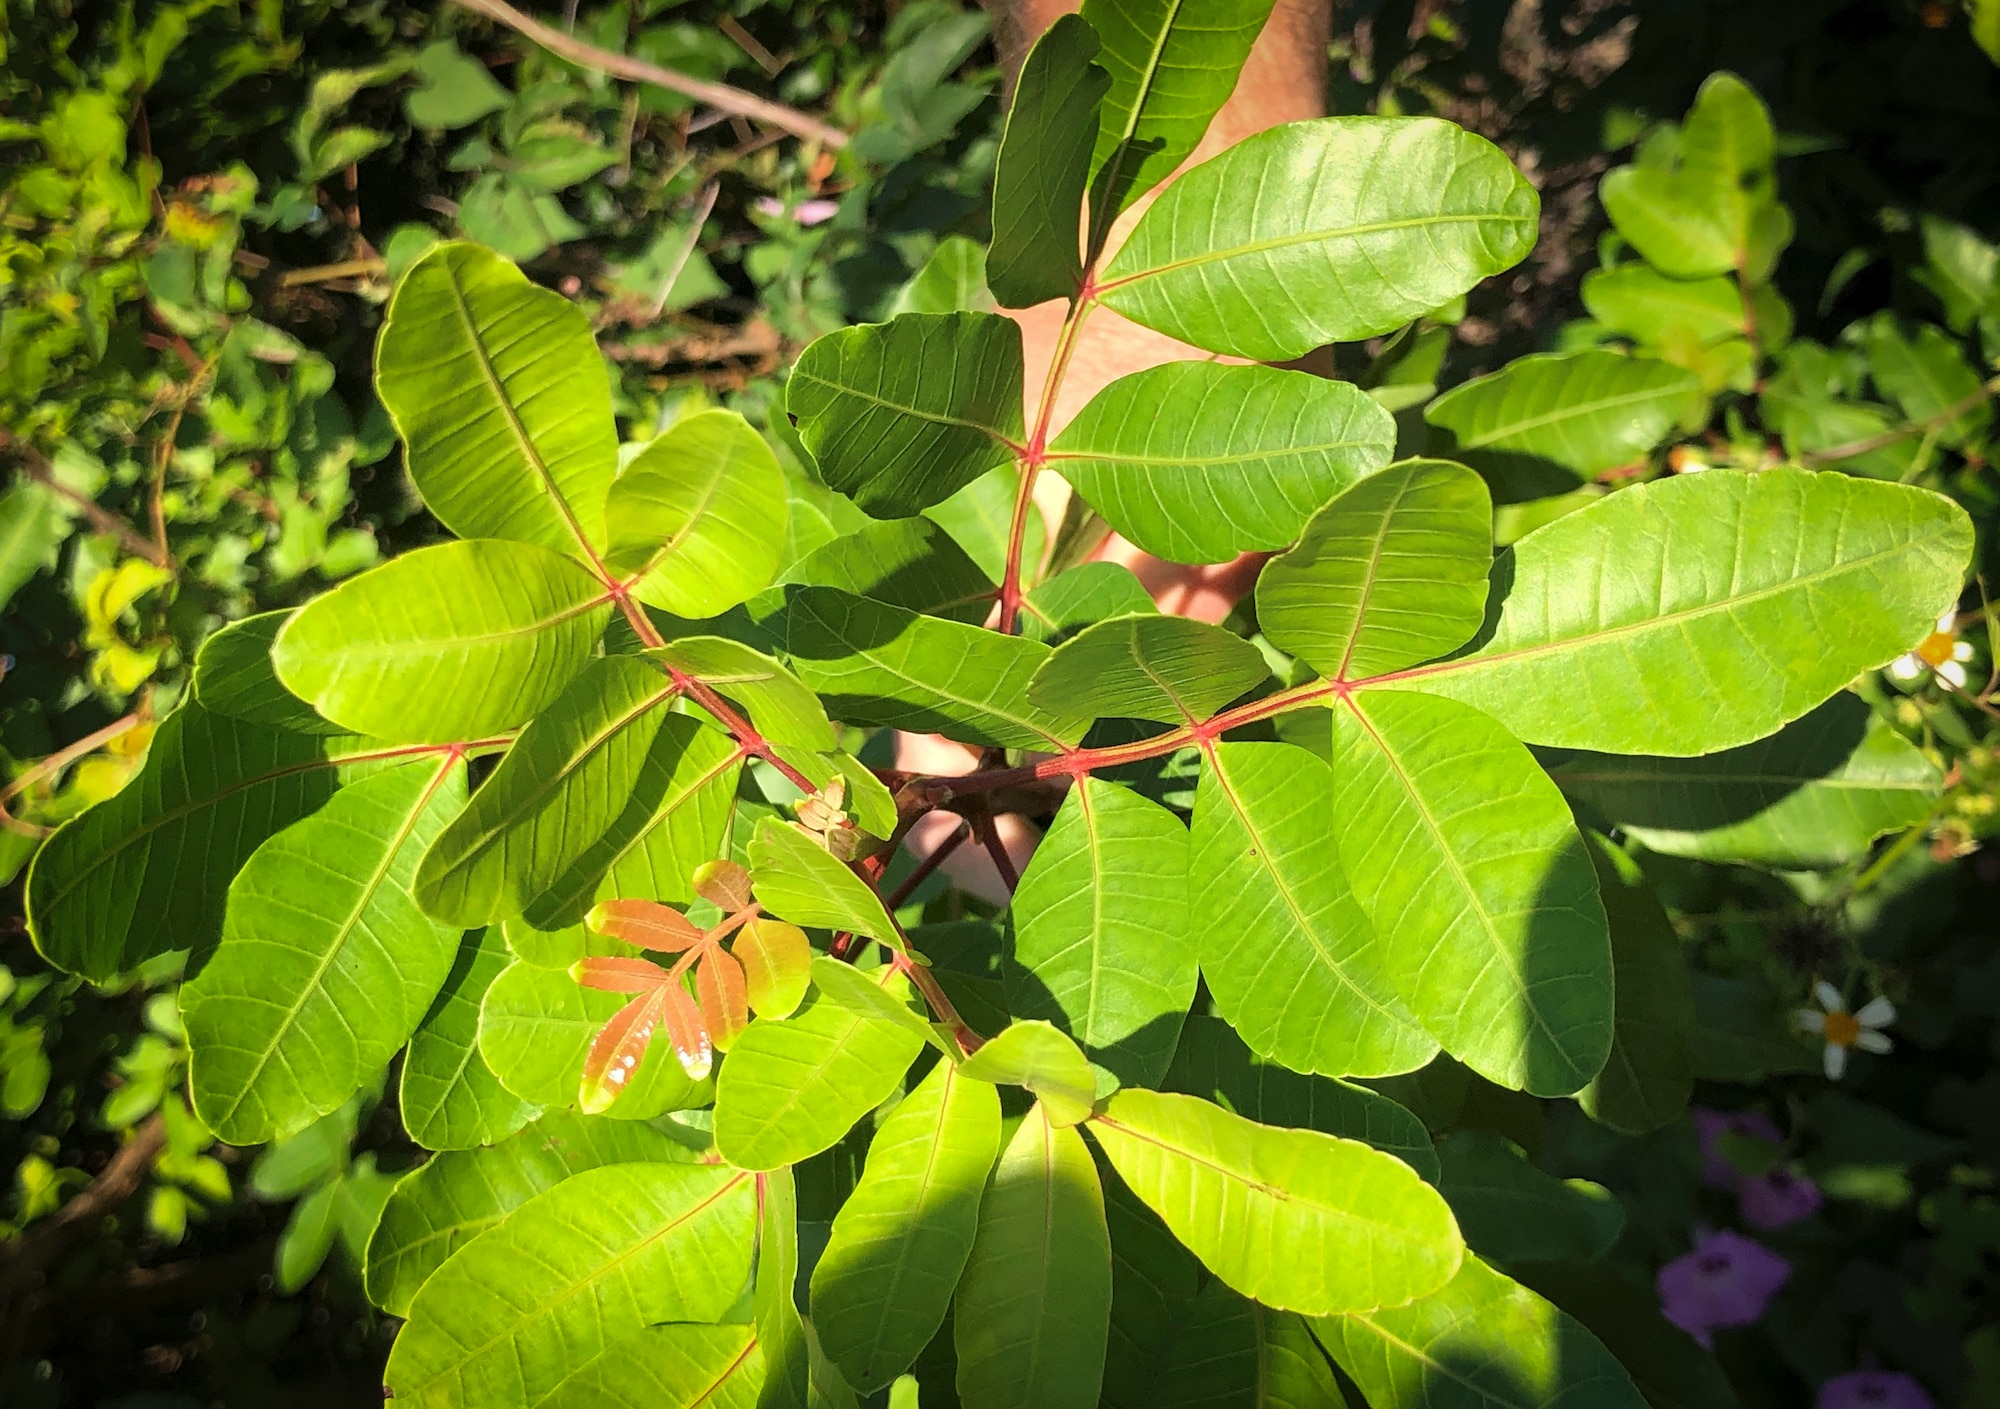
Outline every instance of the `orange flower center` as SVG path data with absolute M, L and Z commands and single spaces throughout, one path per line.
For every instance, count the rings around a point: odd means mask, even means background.
M 1948 632 L 1932 632 L 1916 649 L 1915 654 L 1928 665 L 1935 669 L 1941 667 L 1952 660 L 1956 644 L 1955 634 Z
M 1831 1012 L 1825 1015 L 1824 1034 L 1826 1042 L 1831 1045 L 1844 1048 L 1852 1045 L 1861 1033 L 1861 1026 L 1852 1014 L 1845 1012 Z

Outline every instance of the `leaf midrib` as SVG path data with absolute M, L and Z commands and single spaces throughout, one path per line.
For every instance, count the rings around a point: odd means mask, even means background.
M 1147 454 L 1091 448 L 1049 451 L 1044 458 L 1049 463 L 1080 460 L 1109 464 L 1155 467 L 1233 468 L 1250 462 L 1300 460 L 1334 451 L 1367 449 L 1382 442 L 1361 439 L 1345 439 L 1304 445 L 1290 444 L 1268 448 L 1204 456 L 1177 454 Z

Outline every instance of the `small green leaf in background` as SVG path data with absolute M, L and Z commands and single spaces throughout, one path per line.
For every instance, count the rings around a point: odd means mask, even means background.
M 1094 1103 L 1097 1080 L 1090 1063 L 1072 1040 L 1051 1024 L 1040 1020 L 1017 1020 L 966 1058 L 959 1069 L 968 1079 L 1021 1086 L 1037 1095 L 1049 1121 L 1060 1127 L 1072 1126 L 1089 1117 Z
M 413 265 L 390 301 L 376 356 L 376 386 L 406 445 L 410 475 L 431 511 L 460 538 L 509 538 L 566 554 L 603 548 L 603 505 L 617 465 L 617 438 L 605 368 L 583 310 L 560 295 L 529 283 L 514 265 L 475 245 L 446 242 Z
M 1039 1105 L 1023 1119 L 1000 1159 L 980 1207 L 977 1234 L 953 1307 L 958 1397 L 965 1409 L 1095 1409 L 1101 1385 L 1112 1290 L 1111 1256 L 1102 1189 L 1090 1153 L 1076 1130 L 1054 1124 Z
M 1271 642 L 1333 679 L 1363 679 L 1441 656 L 1470 640 L 1485 616 L 1492 511 L 1487 491 L 1477 475 L 1447 461 L 1411 460 L 1385 469 L 1344 491 L 1313 516 L 1294 547 L 1266 564 L 1255 586 L 1258 623 Z
M 851 328 L 822 337 L 801 354 L 787 384 L 787 406 L 823 480 L 875 517 L 904 517 L 941 502 L 991 468 L 1010 460 L 1024 437 L 1020 332 L 1012 321 L 994 314 L 957 313 L 941 315 L 907 314 L 886 324 Z
M 1533 1165 L 1518 1145 L 1491 1131 L 1466 1130 L 1452 1133 L 1436 1146 L 1442 1171 L 1439 1185 L 1463 1231 L 1469 1247 L 1488 1260 L 1501 1263 L 1594 1260 L 1608 1252 L 1624 1228 L 1624 1211 L 1616 1198 L 1600 1185 L 1579 1179 L 1559 1180 Z
M 1153 204 L 1105 271 L 1103 302 L 1132 320 L 1212 352 L 1270 362 L 1296 358 L 1327 342 L 1356 340 L 1387 332 L 1455 298 L 1483 278 L 1515 264 L 1535 242 L 1539 205 L 1535 191 L 1497 147 L 1451 124 L 1429 118 L 1340 117 L 1293 123 L 1256 134 L 1190 171 Z M 1300 299 L 1297 288 L 1323 289 L 1319 297 Z
M 418 1290 L 383 1376 L 397 1400 L 418 1405 L 471 1409 L 494 1404 L 540 1403 L 621 1336 L 663 1321 L 714 1321 L 726 1312 L 749 1277 L 755 1214 L 753 1180 L 737 1169 L 673 1163 L 612 1165 L 578 1174 L 520 1206 L 498 1227 L 461 1249 Z
M 294 614 L 272 647 L 278 678 L 286 688 L 347 730 L 394 742 L 435 743 L 477 740 L 524 723 L 555 700 L 587 662 L 611 617 L 610 597 L 600 582 L 571 562 L 531 544 L 482 539 L 421 548 L 349 580 Z
M 419 858 L 466 796 L 463 763 L 453 758 L 391 769 L 342 789 L 326 806 L 263 842 L 231 883 L 221 941 L 183 988 L 182 1004 L 191 1053 L 190 1085 L 197 1111 L 218 1136 L 237 1145 L 258 1144 L 293 1133 L 345 1102 L 409 1040 L 451 970 L 460 935 L 421 912 L 412 893 Z
M 1270 667 L 1255 646 L 1221 627 L 1180 617 L 1148 613 L 1119 617 L 1087 627 L 1060 646 L 1038 669 L 1028 685 L 1029 700 L 1054 714 L 1143 719 L 1172 724 L 1200 723 L 1268 677 Z
M 1704 420 L 1708 401 L 1693 373 L 1664 362 L 1595 349 L 1521 358 L 1500 371 L 1456 387 L 1431 404 L 1424 417 L 1443 434 L 1433 439 L 1436 454 L 1468 463 L 1488 478 L 1497 499 L 1506 502 L 1565 492 L 1607 471 L 1644 465 L 1648 453 L 1676 431 L 1697 428 Z
M 1253 1050 L 1298 1071 L 1337 1075 L 1387 1075 L 1421 1068 L 1438 1050 L 1400 999 L 1372 925 L 1355 897 L 1337 848 L 1325 845 L 1336 806 L 1334 775 L 1325 762 L 1293 744 L 1219 743 L 1206 758 L 1191 820 L 1190 889 L 1201 969 L 1221 1014 Z
M 895 1093 L 925 1039 L 909 1027 L 878 1012 L 838 1002 L 821 986 L 793 1017 L 780 1021 L 758 1018 L 741 1035 L 723 1063 L 716 1090 L 715 1136 L 721 1156 L 743 1169 L 767 1170 L 799 1162 L 836 1144 L 861 1118 Z M 822 958 L 815 961 L 815 977 L 840 961 Z
M 993 1086 L 962 1074 L 950 1061 L 941 1061 L 876 1129 L 861 1179 L 834 1219 L 830 1238 L 814 1270 L 811 1287 L 813 1318 L 823 1349 L 858 1392 L 872 1393 L 909 1368 L 942 1322 L 977 1232 L 980 1199 L 1000 1146 L 1000 1104 Z
M 1445 1201 L 1401 1161 L 1356 1142 L 1311 1131 L 1262 1126 L 1192 1096 L 1128 1089 L 1115 1093 L 1087 1128 L 1126 1183 L 1223 1282 L 1268 1306 L 1314 1315 L 1403 1304 L 1443 1286 L 1459 1267 L 1463 1244 Z
M 710 618 L 744 601 L 770 584 L 778 569 L 787 507 L 784 475 L 765 440 L 735 412 L 716 410 L 688 416 L 645 446 L 611 484 L 604 508 L 608 541 L 605 562 L 614 571 L 638 575 L 631 592 L 643 602 L 685 618 Z
M 1172 811 L 1122 786 L 1087 777 L 1076 780 L 1022 875 L 1012 901 L 1012 941 L 1004 971 L 1009 1011 L 1024 1018 L 1049 1020 L 1075 1039 L 1091 1057 L 1130 1085 L 1157 1082 L 1172 1057 L 1182 1018 L 1194 1000 L 1199 973 L 1188 883 L 1188 830 Z
M 513 96 L 494 79 L 484 64 L 465 56 L 451 39 L 429 43 L 417 57 L 415 70 L 419 83 L 404 95 L 404 111 L 414 126 L 434 130 L 462 128 L 507 106 Z
M 996 306 L 986 280 L 986 251 L 980 244 L 964 235 L 948 235 L 941 239 L 921 268 L 903 287 L 888 311 L 891 318 L 907 313 L 942 314 L 963 311 L 992 312 Z
M 1645 1403 L 1620 1365 L 1582 1325 L 1532 1292 L 1468 1255 L 1450 1285 L 1408 1306 L 1316 1320 L 1312 1331 L 1372 1404 L 1419 1403 L 1439 1409 L 1542 1409 L 1559 1404 L 1589 1405 L 1593 1409 L 1643 1409 Z
M 1082 278 L 1080 222 L 1098 124 L 1098 104 L 1111 82 L 1105 70 L 1092 62 L 1098 51 L 1097 36 L 1083 16 L 1062 15 L 1040 35 L 1019 71 L 1002 136 L 993 179 L 992 238 L 987 255 L 988 284 L 1000 306 L 1023 309 L 1052 299 L 1076 297 Z
M 537 1107 L 504 1090 L 476 1048 L 479 1011 L 486 989 L 511 959 L 497 926 L 465 933 L 452 968 L 436 999 L 411 1038 L 401 1071 L 398 1106 L 406 1130 L 416 1142 L 431 1150 L 460 1150 L 495 1144 L 522 1127 L 537 1114 Z
M 1049 460 L 1117 531 L 1144 550 L 1183 563 L 1226 562 L 1242 551 L 1279 549 L 1295 539 L 1302 525 L 1329 497 L 1388 462 L 1396 441 L 1395 422 L 1370 396 L 1351 384 L 1276 368 L 1178 360 L 1122 377 L 1101 390 L 1052 441 Z

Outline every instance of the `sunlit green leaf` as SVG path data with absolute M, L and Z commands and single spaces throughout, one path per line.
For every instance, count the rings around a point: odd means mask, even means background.
M 197 654 L 192 684 L 196 701 L 210 713 L 307 733 L 336 734 L 341 728 L 321 717 L 307 703 L 287 690 L 277 678 L 271 653 L 275 638 L 293 613 L 283 611 L 262 613 L 234 622 L 204 640 Z
M 778 662 L 741 643 L 720 636 L 683 637 L 648 653 L 672 670 L 701 681 L 746 711 L 753 726 L 766 738 L 775 743 L 813 751 L 833 750 L 837 739 L 825 711 L 813 693 Z
M 1148 613 L 1116 618 L 1088 627 L 1064 643 L 1037 669 L 1028 686 L 1029 700 L 1052 714 L 1134 718 L 1176 724 L 1201 722 L 1267 678 L 1270 666 L 1255 645 L 1220 627 L 1180 617 Z
M 1090 1116 L 1097 1083 L 1092 1067 L 1076 1044 L 1053 1025 L 1040 1020 L 1016 1020 L 964 1060 L 960 1069 L 966 1078 L 1024 1087 L 1038 1096 L 1049 1120 L 1059 1126 L 1071 1126 Z
M 555 700 L 586 663 L 611 616 L 611 604 L 602 584 L 574 564 L 533 545 L 486 539 L 424 547 L 351 579 L 297 612 L 280 632 L 272 653 L 280 682 L 327 718 L 354 732 L 399 742 L 444 742 L 479 739 L 523 723 Z
M 869 936 L 892 948 L 901 947 L 897 930 L 880 897 L 859 876 L 795 826 L 773 818 L 759 820 L 749 853 L 757 898 L 770 913 L 798 924 L 850 931 Z
M 1360 1143 L 1310 1131 L 1262 1126 L 1194 1097 L 1128 1089 L 1115 1093 L 1087 1128 L 1129 1186 L 1218 1277 L 1241 1293 L 1271 1306 L 1310 1315 L 1400 1305 L 1442 1287 L 1459 1267 L 1462 1243 L 1446 1202 L 1402 1162 Z
M 1396 439 L 1393 420 L 1373 399 L 1351 384 L 1280 369 L 1181 360 L 1127 375 L 1101 390 L 1051 442 L 1051 461 L 1093 508 L 1130 541 L 1157 555 L 1185 563 L 1223 562 L 1244 551 L 1277 549 L 1291 542 L 1312 513 L 1331 496 L 1388 461 Z
M 596 1034 L 625 1003 L 625 996 L 583 987 L 566 972 L 516 962 L 493 979 L 481 1004 L 479 1053 L 505 1089 L 536 1105 L 554 1109 L 576 1109 L 585 1058 Z M 639 1063 L 629 1084 L 604 1114 L 617 1119 L 644 1120 L 705 1102 L 710 1087 L 690 1081 L 662 1036 Z
M 827 543 L 787 570 L 784 582 L 829 587 L 929 615 L 980 625 L 991 611 L 995 593 L 993 581 L 932 518 L 919 517 L 881 521 Z
M 834 1219 L 831 1235 L 812 1276 L 813 1319 L 825 1351 L 851 1385 L 865 1394 L 888 1384 L 910 1366 L 938 1328 L 973 1245 L 981 1196 L 1000 1146 L 1000 1104 L 993 1086 L 961 1074 L 950 1061 L 942 1061 L 876 1130 L 860 1182 Z
M 654 1326 L 610 1340 L 598 1355 L 572 1372 L 555 1392 L 539 1402 L 546 1409 L 752 1409 L 757 1403 L 764 1371 L 761 1349 L 754 1327 L 741 1324 L 674 1323 Z
M 467 932 L 441 991 L 411 1038 L 401 1069 L 398 1106 L 406 1130 L 416 1142 L 432 1150 L 459 1150 L 494 1144 L 522 1127 L 537 1114 L 537 1108 L 502 1088 L 476 1049 L 480 1005 L 489 985 L 510 960 L 498 927 Z

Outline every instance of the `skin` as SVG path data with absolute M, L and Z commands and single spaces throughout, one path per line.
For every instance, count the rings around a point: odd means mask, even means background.
M 1183 169 L 1199 163 L 1255 133 L 1277 125 L 1324 115 L 1331 0 L 1278 0 L 1270 20 L 1250 53 L 1236 89 Z M 1086 323 L 1057 397 L 1052 428 L 1066 424 L 1098 391 L 1117 378 L 1170 361 L 1210 357 L 1208 353 L 1099 308 Z M 1253 583 L 1265 555 L 1247 554 L 1232 563 L 1198 567 L 1171 564 L 1144 553 L 1114 533 L 1091 556 L 1131 567 L 1164 612 L 1219 622 Z M 1005 70 L 1016 73 L 1033 39 L 1060 16 L 1078 7 L 1058 0 L 986 0 Z M 1033 398 L 1042 385 L 1066 309 L 1056 301 L 1009 314 L 1022 325 L 1028 395 Z M 977 766 L 977 752 L 938 737 L 905 735 L 899 741 L 897 767 L 935 775 L 969 772 Z M 964 846 L 942 868 L 955 884 L 1002 903 L 1008 894 L 992 861 L 976 846 Z M 906 842 L 915 856 L 929 855 L 959 824 L 956 815 L 937 813 L 921 818 Z M 1018 870 L 1032 853 L 1035 833 L 1022 819 L 1009 814 L 998 819 L 1000 833 Z M 1114 251 L 1150 202 L 1150 196 L 1126 212 L 1114 227 L 1106 255 Z

